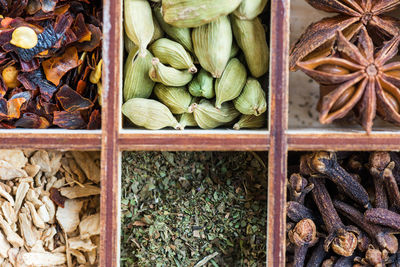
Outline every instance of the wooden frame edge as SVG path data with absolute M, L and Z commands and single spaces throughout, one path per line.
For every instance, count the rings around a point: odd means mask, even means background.
M 270 147 L 269 158 L 268 181 L 268 209 L 267 244 L 267 266 L 285 266 L 285 242 L 286 232 L 285 228 L 286 218 L 285 213 L 286 191 L 287 151 L 287 146 L 286 131 L 288 123 L 288 78 L 289 26 L 290 0 L 271 1 L 271 66 L 270 70 L 271 74 L 270 85 L 271 89 L 270 104 L 271 113 L 270 122 Z

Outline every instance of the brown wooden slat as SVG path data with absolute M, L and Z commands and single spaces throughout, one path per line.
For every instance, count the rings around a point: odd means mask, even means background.
M 122 10 L 122 0 L 103 0 L 103 15 L 104 19 L 103 28 L 103 56 L 105 69 L 102 76 L 103 82 L 103 90 L 102 95 L 103 99 L 102 114 L 102 158 L 101 181 L 102 185 L 101 198 L 101 225 L 102 229 L 100 255 L 100 266 L 110 267 L 117 266 L 119 261 L 118 257 L 119 241 L 118 231 L 119 221 L 118 213 L 119 193 L 119 152 L 117 140 L 119 127 L 118 123 L 119 113 L 119 91 L 121 80 L 121 69 L 120 60 L 122 52 L 120 48 L 122 25 L 121 26 Z
M 357 150 L 371 151 L 376 150 L 388 150 L 392 151 L 396 150 L 400 150 L 400 137 L 399 133 L 374 133 L 369 136 L 364 133 L 316 133 L 314 134 L 288 133 L 288 142 L 289 150 L 301 150 L 305 151 L 316 150 L 346 150 L 350 151 Z
M 20 149 L 24 148 L 35 149 L 50 149 L 73 150 L 100 150 L 101 146 L 101 131 L 73 131 L 69 132 L 64 130 L 56 131 L 30 131 L 24 130 L 18 131 L 10 130 L 0 131 L 0 148 L 5 149 L 9 149 L 16 148 Z
M 268 183 L 268 207 L 267 250 L 267 266 L 285 266 L 285 244 L 286 230 L 285 225 L 286 221 L 285 210 L 286 195 L 287 145 L 285 133 L 287 127 L 288 111 L 287 113 L 288 69 L 289 15 L 290 6 L 288 0 L 282 0 L 278 1 L 271 1 L 271 66 L 270 70 L 271 76 L 270 113 L 270 129 L 271 133 L 270 140 L 269 168 Z
M 192 134 L 166 134 L 152 133 L 120 134 L 119 139 L 120 150 L 149 150 L 158 151 L 162 150 L 177 151 L 258 151 L 265 151 L 269 149 L 269 136 L 267 131 L 263 134 L 236 134 L 204 134 L 200 133 Z

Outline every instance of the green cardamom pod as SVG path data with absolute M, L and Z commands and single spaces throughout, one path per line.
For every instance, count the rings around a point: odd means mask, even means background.
M 217 19 L 222 16 L 228 15 L 232 12 L 238 7 L 242 0 L 162 0 L 162 10 L 165 22 L 177 27 L 186 28 L 193 28 L 201 26 Z
M 129 54 L 127 59 L 125 63 L 124 72 L 124 90 L 123 88 L 125 102 L 126 101 L 132 98 L 147 98 L 151 95 L 153 88 L 155 84 L 150 78 L 148 74 L 152 66 L 152 60 L 153 56 L 150 52 L 146 50 L 146 54 L 144 56 L 141 54 L 137 54 L 134 48 Z
M 265 112 L 267 106 L 265 93 L 260 84 L 256 79 L 249 78 L 246 83 L 239 97 L 236 98 L 233 102 L 237 110 L 243 114 L 249 115 L 253 115 L 258 116 Z
M 189 28 L 181 28 L 175 27 L 165 22 L 160 7 L 155 7 L 154 12 L 156 19 L 160 25 L 162 29 L 166 32 L 166 34 L 170 37 L 175 41 L 179 43 L 187 50 L 191 52 L 193 52 L 193 48 L 191 34 L 191 29 Z
M 124 13 L 125 31 L 128 37 L 139 47 L 140 53 L 144 54 L 153 36 L 154 32 L 154 26 L 151 8 L 149 2 L 146 0 L 124 0 Z
M 189 91 L 193 96 L 200 97 L 204 97 L 208 99 L 215 97 L 214 85 L 213 78 L 208 72 L 203 69 L 201 69 L 197 76 L 193 79 L 189 85 Z
M 159 59 L 162 64 L 167 64 L 176 69 L 188 69 L 192 73 L 196 73 L 197 69 L 194 64 L 191 55 L 186 51 L 182 45 L 176 42 L 170 40 L 166 38 L 161 38 L 153 43 L 150 48 L 150 50 L 153 54 L 153 55 Z
M 240 19 L 245 20 L 251 20 L 255 18 L 262 13 L 268 1 L 269 0 L 243 0 L 239 7 L 232 13 Z
M 216 107 L 220 108 L 222 103 L 235 99 L 239 96 L 246 82 L 247 76 L 246 67 L 236 58 L 232 58 L 228 63 L 220 79 L 216 79 L 215 83 L 216 103 Z
M 248 67 L 252 76 L 258 78 L 265 74 L 268 70 L 269 66 L 269 50 L 266 39 L 266 34 L 263 26 L 259 18 L 256 18 L 252 20 L 241 20 L 235 16 L 231 16 L 232 27 L 234 35 L 238 45 L 242 50 L 245 56 Z
M 124 46 L 128 54 L 132 51 L 131 50 L 135 49 L 136 53 L 138 51 L 139 47 L 135 45 L 133 41 L 129 38 L 125 32 L 124 33 Z
M 238 130 L 243 128 L 247 128 L 254 129 L 264 127 L 262 126 L 266 125 L 266 113 L 264 113 L 259 116 L 249 115 L 242 115 L 239 120 L 235 125 L 234 123 L 233 129 Z
M 170 111 L 167 106 L 157 101 L 149 99 L 139 98 L 133 98 L 126 102 L 122 107 L 122 113 L 132 121 L 135 125 L 143 127 L 147 129 L 156 130 L 161 129 L 167 127 L 172 127 L 176 129 L 182 129 L 181 125 L 177 121 Z
M 192 113 L 182 113 L 179 120 L 180 125 L 184 128 L 189 127 L 197 127 L 198 125 L 196 121 L 195 122 L 194 114 Z
M 154 26 L 154 33 L 152 38 L 150 42 L 150 44 L 164 36 L 164 33 L 157 21 L 158 20 L 153 20 Z M 134 49 L 138 50 L 138 48 L 134 42 L 127 36 L 126 32 L 124 32 L 124 44 L 125 48 L 128 53 L 133 49 L 136 48 Z
M 194 117 L 196 121 L 200 128 L 205 129 L 212 129 L 231 122 L 238 117 L 240 113 L 236 110 L 231 102 L 222 104 L 219 109 L 215 108 L 214 104 L 208 100 L 202 99 L 199 104 L 193 103 L 189 110 L 193 110 Z
M 158 58 L 152 58 L 152 66 L 149 72 L 149 76 L 152 81 L 164 84 L 164 85 L 178 87 L 183 86 L 189 83 L 193 79 L 193 74 L 186 70 L 183 71 L 177 70 L 174 68 L 163 65 Z
M 210 23 L 197 28 L 193 29 L 192 36 L 195 54 L 199 61 L 201 66 L 206 70 L 211 73 L 213 77 L 220 78 L 227 64 L 231 53 L 233 36 L 230 22 L 228 16 L 224 16 Z
M 185 87 L 169 87 L 162 84 L 157 84 L 154 89 L 155 94 L 160 101 L 168 107 L 173 114 L 181 114 L 189 111 L 190 106 L 192 101 L 192 97 L 189 93 Z

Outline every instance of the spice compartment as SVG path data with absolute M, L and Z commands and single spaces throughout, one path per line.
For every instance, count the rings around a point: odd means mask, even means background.
M 399 215 L 396 210 L 399 194 L 399 177 L 398 172 L 399 152 L 383 152 L 349 151 L 333 152 L 317 151 L 315 152 L 290 152 L 288 160 L 288 172 L 286 181 L 287 199 L 285 212 L 286 220 L 286 264 L 291 264 L 296 261 L 303 262 L 302 256 L 306 256 L 304 263 L 319 266 L 324 262 L 356 264 L 370 264 L 380 261 L 383 265 L 390 266 L 399 260 L 397 248 L 399 237 L 396 230 L 388 230 L 392 227 L 400 227 L 390 222 L 398 222 Z M 328 243 L 326 237 L 332 230 L 338 228 L 345 230 L 332 235 L 333 243 Z M 308 252 L 297 250 L 302 241 L 308 242 Z M 386 239 L 387 243 L 380 242 L 381 235 Z M 338 243 L 335 237 L 343 239 Z M 330 249 L 324 252 L 323 247 Z
M 356 133 L 364 133 L 363 128 L 358 124 L 354 115 L 350 114 L 344 118 L 335 120 L 330 124 L 321 124 L 319 121 L 319 113 L 317 110 L 317 105 L 320 97 L 319 84 L 314 81 L 300 70 L 289 73 L 289 129 L 298 132 L 302 132 L 306 133 L 308 131 L 334 133 L 346 133 L 351 132 Z M 290 3 L 291 16 L 290 17 L 290 48 L 296 42 L 310 24 L 321 20 L 322 18 L 335 16 L 338 13 L 328 13 L 314 8 L 305 1 L 301 0 L 292 0 Z M 389 133 L 398 132 L 398 126 L 382 120 L 379 116 L 376 116 L 372 130 L 376 133 L 388 132 Z M 398 19 L 399 14 L 398 10 L 391 12 L 387 14 Z
M 2 214 L 0 219 L 1 231 L 1 264 L 13 266 L 22 264 L 35 266 L 54 265 L 76 266 L 80 264 L 98 265 L 100 261 L 100 239 L 101 235 L 100 212 L 100 153 L 96 152 L 41 150 L 28 149 L 22 150 L 9 150 L 1 149 L 0 153 L 1 165 L 0 183 L 2 202 Z
M 265 266 L 266 252 L 266 220 L 267 207 L 266 198 L 267 176 L 267 153 L 263 152 L 122 152 L 120 207 L 121 211 L 120 224 L 120 266 L 147 265 L 160 263 L 170 265 L 191 266 L 202 263 L 206 266 L 244 265 L 255 266 Z
M 201 136 L 202 138 L 207 139 L 212 135 L 223 140 L 224 138 L 223 134 L 230 135 L 243 135 L 247 137 L 257 139 L 262 134 L 267 136 L 269 125 L 268 127 L 270 107 L 269 97 L 272 92 L 270 86 L 270 73 L 269 71 L 258 79 L 266 95 L 267 105 L 267 111 L 264 113 L 266 117 L 264 126 L 257 129 L 242 129 L 238 131 L 233 129 L 235 122 L 239 121 L 239 117 L 232 121 L 232 122 L 212 130 L 204 130 L 197 127 L 188 127 L 183 131 L 174 131 L 170 126 L 162 130 L 151 131 L 135 126 L 127 117 L 122 114 L 122 106 L 125 102 L 123 96 L 124 78 L 122 73 L 122 80 L 119 85 L 118 103 L 118 111 L 121 111 L 118 115 L 120 132 L 126 136 L 133 136 L 148 135 L 150 136 L 159 134 L 167 139 L 171 136 L 183 139 L 191 139 L 193 135 Z M 124 47 L 126 44 L 124 41 L 124 24 L 123 11 L 122 9 L 120 20 L 120 26 L 122 30 L 120 33 L 120 38 L 118 41 L 118 45 L 121 50 L 119 61 L 120 66 L 118 71 L 123 73 L 124 65 L 128 56 Z M 268 47 L 270 46 L 271 32 L 269 28 L 270 20 L 270 3 L 268 3 L 260 17 L 262 20 L 263 25 L 266 29 L 266 34 Z M 153 93 L 149 98 L 159 101 L 155 95 L 153 88 Z M 162 38 L 171 38 L 167 34 Z M 239 58 L 244 60 L 244 56 L 241 54 Z M 273 54 L 270 50 L 269 57 Z M 197 61 L 196 66 L 201 66 Z M 152 7 L 155 6 L 157 5 L 152 3 Z M 249 78 L 251 76 L 247 70 Z M 122 0 L 121 5 L 123 6 Z

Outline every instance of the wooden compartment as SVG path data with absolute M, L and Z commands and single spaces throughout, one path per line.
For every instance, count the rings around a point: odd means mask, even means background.
M 308 110 L 298 110 L 289 104 L 289 97 L 298 97 L 294 85 L 289 86 L 288 54 L 291 41 L 290 14 L 296 16 L 298 6 L 306 6 L 305 0 L 270 0 L 271 13 L 270 36 L 270 69 L 268 119 L 269 125 L 268 130 L 250 131 L 236 131 L 217 130 L 211 131 L 189 130 L 183 132 L 131 130 L 122 129 L 120 107 L 121 101 L 123 42 L 121 37 L 123 32 L 122 21 L 122 0 L 104 1 L 103 15 L 104 19 L 103 52 L 104 65 L 103 76 L 103 94 L 102 131 L 30 130 L 0 130 L 0 148 L 34 148 L 72 150 L 102 150 L 101 181 L 102 185 L 101 214 L 102 233 L 101 244 L 101 266 L 119 266 L 119 200 L 120 159 L 122 150 L 140 150 L 205 151 L 269 151 L 267 238 L 267 266 L 285 266 L 285 216 L 287 157 L 288 151 L 315 150 L 400 150 L 400 133 L 396 128 L 384 126 L 378 128 L 368 136 L 357 127 L 336 125 L 332 128 L 322 127 L 314 120 L 309 124 L 301 125 L 294 121 L 292 115 L 308 113 Z M 303 88 L 303 92 L 309 91 Z

